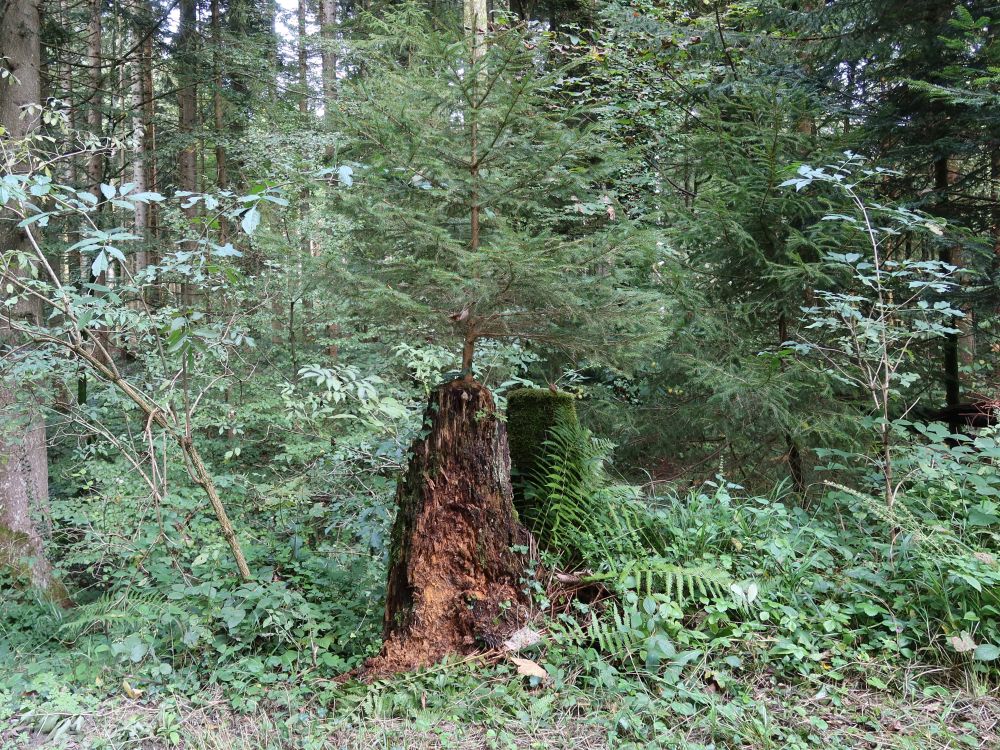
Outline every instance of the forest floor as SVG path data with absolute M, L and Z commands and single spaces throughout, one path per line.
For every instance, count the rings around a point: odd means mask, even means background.
M 924 689 L 906 698 L 883 691 L 844 686 L 811 694 L 799 687 L 775 685 L 763 679 L 759 685 L 744 685 L 740 699 L 718 695 L 690 715 L 679 715 L 664 701 L 649 701 L 644 711 L 621 712 L 622 705 L 607 696 L 594 702 L 573 690 L 563 696 L 543 686 L 521 692 L 521 702 L 472 703 L 447 687 L 428 707 L 381 715 L 376 687 L 364 710 L 340 713 L 337 706 L 304 705 L 291 710 L 276 704 L 248 713 L 236 713 L 222 695 L 150 700 L 143 697 L 99 699 L 78 695 L 39 701 L 35 708 L 0 720 L 0 749 L 55 747 L 77 750 L 85 748 L 235 750 L 433 750 L 549 750 L 596 750 L 606 748 L 827 748 L 894 748 L 920 750 L 1000 747 L 1000 699 L 994 696 L 974 697 L 962 690 Z M 440 682 L 422 687 L 432 691 Z M 485 673 L 482 680 L 498 680 Z

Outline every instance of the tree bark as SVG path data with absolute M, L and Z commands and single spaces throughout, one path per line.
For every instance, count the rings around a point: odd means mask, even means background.
M 943 344 L 943 380 L 946 396 L 946 406 L 950 407 L 957 406 L 961 400 L 961 386 L 959 364 L 959 349 L 960 343 L 959 334 L 947 334 Z M 935 180 L 935 188 L 938 192 L 940 202 L 938 211 L 947 218 L 948 191 L 952 182 L 949 159 L 946 155 L 938 159 L 934 164 Z M 939 252 L 939 261 L 955 266 L 958 262 L 955 249 L 949 245 L 943 245 Z M 950 428 L 956 430 L 961 426 L 954 422 Z
M 320 0 L 320 23 L 321 57 L 324 112 L 327 133 L 332 133 L 335 128 L 334 123 L 334 111 L 337 95 L 337 69 L 338 59 L 336 51 L 336 41 L 337 7 L 336 0 Z M 334 153 L 333 144 L 326 146 L 325 157 L 328 162 L 333 159 Z
M 438 387 L 432 394 L 424 417 L 428 435 L 413 444 L 408 470 L 397 491 L 397 515 L 392 535 L 384 627 L 384 643 L 381 653 L 366 666 L 370 674 L 390 673 L 428 666 L 449 655 L 466 655 L 486 647 L 495 647 L 522 624 L 527 614 L 527 598 L 520 584 L 528 559 L 511 547 L 528 544 L 529 536 L 514 513 L 510 475 L 510 461 L 505 424 L 498 418 L 490 391 L 480 384 L 459 379 Z
M 100 138 L 103 134 L 103 102 L 102 59 L 102 29 L 101 14 L 102 0 L 90 0 L 90 12 L 87 35 L 87 52 L 84 60 L 88 73 L 88 92 L 87 127 L 95 137 Z M 101 199 L 100 185 L 103 181 L 104 173 L 104 151 L 100 146 L 88 158 L 86 170 L 87 189 L 97 200 Z M 85 272 L 85 280 L 90 282 L 89 267 Z
M 177 184 L 181 191 L 198 192 L 197 174 L 197 139 L 195 134 L 197 123 L 197 77 L 198 73 L 197 40 L 197 0 L 180 0 L 180 20 L 177 41 L 177 61 L 180 69 L 178 95 L 178 127 L 181 143 L 177 164 Z M 187 231 L 194 231 L 194 223 L 199 213 L 195 204 L 183 210 L 191 225 Z M 185 284 L 182 294 L 185 304 L 191 303 L 190 288 Z M 184 246 L 189 250 L 196 250 L 196 244 L 187 241 Z
M 133 28 L 133 34 L 138 43 L 138 49 L 135 62 L 132 66 L 132 74 L 130 84 L 132 99 L 132 131 L 134 146 L 132 162 L 132 181 L 135 185 L 134 192 L 145 192 L 150 190 L 148 179 L 150 170 L 148 163 L 154 155 L 149 142 L 150 123 L 147 122 L 147 100 L 151 99 L 152 92 L 146 90 L 147 78 L 146 65 L 152 63 L 145 58 L 146 46 L 142 38 L 146 31 L 146 24 L 150 19 L 146 15 L 147 6 L 140 0 L 134 6 L 137 17 L 143 20 Z M 137 236 L 143 239 L 132 265 L 133 272 L 142 271 L 150 262 L 147 246 L 149 240 L 151 225 L 151 204 L 135 203 L 134 223 Z
M 216 132 L 216 183 L 220 190 L 225 190 L 228 186 L 228 176 L 226 148 L 223 141 L 225 129 L 222 70 L 222 65 L 219 59 L 223 49 L 221 34 L 219 0 L 212 0 L 211 7 L 211 19 L 213 54 L 213 73 L 214 85 L 213 98 L 214 124 Z M 221 241 L 225 242 L 225 235 Z
M 308 65 L 306 0 L 298 0 L 297 14 L 298 26 L 297 48 L 298 62 L 298 72 L 300 92 L 299 99 L 299 113 L 305 115 L 309 113 L 309 106 Z
M 335 150 L 332 135 L 336 128 L 334 115 L 337 96 L 337 71 L 338 59 L 336 47 L 337 41 L 336 31 L 337 23 L 337 0 L 320 0 L 320 25 L 322 82 L 325 128 L 326 134 L 331 140 L 325 148 L 324 158 L 327 165 L 332 164 L 335 154 Z M 337 341 L 340 335 L 340 329 L 338 323 L 328 323 L 326 327 L 327 336 L 330 342 L 326 348 L 327 355 L 336 361 L 339 355 L 339 348 Z
M 53 580 L 51 567 L 44 555 L 44 545 L 33 519 L 33 512 L 48 503 L 48 480 L 45 426 L 25 379 L 10 375 L 9 369 L 17 357 L 18 337 L 12 333 L 10 318 L 37 324 L 42 318 L 42 309 L 35 299 L 21 297 L 17 304 L 0 316 L 0 565 L 25 574 L 31 582 L 57 599 L 65 602 L 65 590 Z M 0 123 L 6 131 L 4 138 L 17 150 L 19 142 L 38 126 L 38 113 L 22 117 L 25 105 L 41 103 L 39 16 L 39 0 L 10 0 L 0 11 L 0 48 L 12 77 L 0 83 Z M 19 250 L 30 252 L 28 230 L 16 228 L 13 221 L 0 221 L 0 250 L 3 261 L 0 289 L 7 290 L 7 276 L 25 272 L 12 264 L 12 255 Z M 28 168 L 26 164 L 3 165 L 15 172 Z

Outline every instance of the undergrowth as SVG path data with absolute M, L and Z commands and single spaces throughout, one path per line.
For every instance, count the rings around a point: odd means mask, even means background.
M 0 580 L 0 747 L 101 735 L 106 747 L 125 747 L 141 740 L 169 746 L 220 747 L 237 741 L 187 726 L 191 717 L 223 712 L 228 732 L 267 711 L 286 717 L 243 736 L 247 747 L 354 747 L 345 727 L 369 726 L 389 746 L 443 746 L 444 727 L 458 727 L 454 747 L 532 747 L 532 731 L 551 746 L 692 747 L 851 747 L 858 736 L 885 732 L 884 710 L 903 716 L 935 704 L 936 722 L 912 719 L 915 746 L 938 734 L 948 742 L 989 735 L 1000 642 L 998 511 L 989 489 L 997 486 L 995 435 L 983 432 L 973 444 L 922 443 L 907 453 L 911 482 L 892 511 L 862 491 L 832 485 L 808 506 L 781 488 L 769 496 L 751 495 L 722 476 L 691 491 L 631 486 L 613 478 L 608 468 L 611 445 L 576 426 L 562 425 L 553 431 L 525 519 L 537 533 L 546 567 L 524 572 L 539 613 L 531 624 L 542 640 L 516 656 L 536 662 L 549 676 L 524 678 L 502 653 L 365 686 L 338 678 L 379 649 L 386 542 L 393 481 L 368 469 L 386 456 L 354 451 L 355 473 L 317 463 L 311 474 L 246 493 L 241 521 L 259 581 L 240 585 L 225 564 L 225 551 L 183 487 L 154 513 L 134 509 L 115 461 L 88 465 L 89 492 L 61 499 L 52 514 L 65 578 L 76 582 L 77 607 L 63 611 L 9 579 Z M 115 731 L 96 728 L 94 716 L 119 716 Z M 128 518 L 135 534 L 115 535 Z M 580 725 L 557 736 L 555 725 Z

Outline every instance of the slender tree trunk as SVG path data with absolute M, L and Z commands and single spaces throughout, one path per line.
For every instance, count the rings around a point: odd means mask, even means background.
M 472 653 L 485 647 L 495 647 L 524 622 L 527 600 L 520 583 L 527 561 L 511 547 L 528 544 L 529 534 L 519 523 L 513 507 L 509 453 L 505 424 L 499 418 L 490 392 L 483 385 L 457 380 L 439 387 L 432 393 L 424 417 L 427 436 L 413 443 L 408 470 L 397 491 L 397 514 L 392 534 L 382 653 L 367 665 L 371 674 L 402 671 L 430 665 L 449 655 Z
M 306 0 L 298 0 L 297 14 L 298 18 L 298 34 L 297 41 L 298 69 L 300 93 L 299 100 L 299 112 L 304 115 L 308 114 L 309 108 L 308 63 L 307 38 L 307 23 Z
M 181 143 L 177 166 L 177 185 L 183 191 L 196 192 L 198 188 L 197 151 L 198 141 L 196 136 L 197 118 L 197 75 L 198 71 L 197 44 L 197 0 L 179 0 L 180 20 L 177 41 L 177 60 L 179 68 L 179 79 L 178 101 L 179 114 L 178 127 Z M 197 205 L 183 209 L 189 221 L 188 233 L 195 231 L 194 223 L 198 215 Z M 191 304 L 190 291 L 185 283 L 182 293 L 185 304 Z M 195 245 L 189 242 L 185 244 L 189 250 L 195 249 Z
M 223 93 L 223 64 L 220 59 L 223 49 L 219 0 L 212 0 L 211 7 L 212 55 L 213 69 L 213 109 L 215 134 L 216 186 L 223 191 L 228 188 L 229 181 L 226 142 L 225 104 Z M 229 236 L 229 222 L 224 218 L 219 219 L 220 244 L 225 244 Z
M 478 109 L 479 105 L 479 82 L 484 78 L 481 62 L 486 50 L 486 39 L 487 19 L 486 0 L 464 0 L 464 26 L 468 45 L 471 76 L 466 116 L 469 126 L 470 215 L 470 250 L 474 253 L 479 249 L 481 240 L 481 213 Z M 477 334 L 476 327 L 478 320 L 471 309 L 463 324 L 464 342 L 462 356 L 462 370 L 467 383 L 473 380 L 472 368 Z
M 310 208 L 310 191 L 308 185 L 302 188 L 299 201 L 300 221 L 300 255 L 297 263 L 290 269 L 289 288 L 290 292 L 288 338 L 290 344 L 293 374 L 296 378 L 298 369 L 295 353 L 295 341 L 296 335 L 294 313 L 295 305 L 301 301 L 302 311 L 311 311 L 312 303 L 305 293 L 306 286 L 304 270 L 305 266 L 313 255 L 313 246 L 309 224 Z M 298 0 L 298 68 L 300 93 L 299 104 L 299 111 L 305 121 L 310 112 L 309 101 L 310 96 L 308 70 L 308 36 L 306 0 Z M 301 339 L 308 340 L 308 327 L 303 327 Z M 303 320 L 307 317 L 300 315 Z
M 25 573 L 31 582 L 59 600 L 65 600 L 65 592 L 52 578 L 51 567 L 44 555 L 43 541 L 33 521 L 33 512 L 44 508 L 48 501 L 48 480 L 45 426 L 26 378 L 11 375 L 20 342 L 11 329 L 10 319 L 27 320 L 36 324 L 42 320 L 42 310 L 37 301 L 23 297 L 10 309 L 0 305 L 0 565 Z M 9 0 L 0 12 L 0 48 L 12 77 L 0 83 L 0 123 L 6 130 L 5 138 L 14 145 L 29 134 L 39 125 L 38 114 L 25 112 L 25 105 L 41 103 L 39 0 Z M 7 295 L 7 277 L 26 272 L 13 264 L 11 251 L 31 251 L 26 229 L 17 228 L 0 210 L 0 294 Z M 27 164 L 5 165 L 15 173 L 26 168 Z
M 147 33 L 141 49 L 143 106 L 143 130 L 144 150 L 150 157 L 146 162 L 146 173 L 145 182 L 150 191 L 159 191 L 156 159 L 152 158 L 156 153 L 156 126 L 155 119 L 156 109 L 153 70 L 153 36 Z M 158 229 L 158 209 L 156 203 L 149 205 L 149 229 L 151 237 L 156 237 Z M 157 258 L 151 252 L 147 257 L 148 263 L 157 263 Z M 151 7 L 147 4 L 147 12 L 152 16 Z
M 784 435 L 787 449 L 786 456 L 790 477 L 797 493 L 804 496 L 807 489 L 805 481 L 805 474 L 801 452 L 794 435 L 787 430 Z M 778 319 L 778 347 L 782 347 L 789 340 L 787 328 L 787 316 L 782 312 Z M 782 359 L 779 366 L 783 372 L 786 368 L 785 361 Z
M 87 160 L 85 170 L 87 189 L 94 198 L 100 212 L 103 197 L 99 186 L 104 182 L 105 162 L 105 152 L 101 140 L 104 135 L 104 81 L 102 61 L 102 0 L 89 0 L 86 52 L 84 59 L 88 84 L 87 99 L 88 103 L 86 120 L 88 130 L 100 143 Z M 92 259 L 83 255 L 81 250 L 81 279 L 85 284 L 108 285 L 108 272 L 104 271 L 95 276 L 92 272 Z M 101 356 L 109 355 L 111 351 L 109 335 L 106 330 L 98 328 L 90 333 L 95 346 L 95 351 Z M 82 375 L 78 382 L 78 403 L 86 403 L 88 389 L 86 375 Z M 88 293 L 99 297 L 102 293 L 88 286 Z
M 949 334 L 944 338 L 943 351 L 943 378 L 946 394 L 946 406 L 957 406 L 960 402 L 959 339 L 959 334 Z M 946 216 L 947 212 L 948 190 L 951 183 L 951 177 L 948 157 L 942 157 L 934 163 L 935 177 L 935 188 L 938 192 L 941 207 L 939 211 Z M 957 261 L 953 247 L 949 245 L 942 245 L 939 254 L 939 261 L 954 265 Z M 960 427 L 960 423 L 953 422 L 949 427 L 956 432 Z
M 336 51 L 337 35 L 337 0 L 320 0 L 320 30 L 323 97 L 325 128 L 327 136 L 332 138 L 332 134 L 335 129 L 335 109 L 337 105 L 337 71 L 338 57 Z M 326 327 L 328 342 L 326 352 L 335 362 L 339 355 L 337 340 L 340 335 L 339 324 L 329 323 Z M 324 155 L 327 165 L 332 164 L 335 156 L 334 145 L 332 141 L 326 146 Z
M 84 61 L 87 71 L 89 105 L 87 109 L 87 125 L 90 132 L 97 138 L 103 137 L 103 113 L 102 46 L 102 21 L 101 16 L 102 0 L 89 0 L 89 17 L 87 35 L 87 51 Z M 104 177 L 104 148 L 98 148 L 89 157 L 86 170 L 87 188 L 96 199 L 101 200 L 100 186 Z M 89 268 L 87 272 L 89 281 Z
M 223 48 L 220 19 L 219 0 L 212 0 L 211 9 L 211 17 L 213 52 L 213 71 L 214 85 L 213 100 L 214 124 L 216 131 L 216 159 L 217 175 L 216 184 L 222 191 L 228 187 L 228 172 L 226 150 L 223 140 L 225 129 L 224 107 L 222 73 L 223 68 L 222 63 L 219 59 Z
M 146 101 L 150 93 L 145 90 L 146 76 L 145 70 L 144 45 L 141 40 L 142 36 L 146 31 L 145 23 L 139 23 L 134 29 L 134 36 L 138 44 L 136 59 L 131 68 L 131 77 L 130 84 L 132 103 L 131 122 L 134 147 L 132 158 L 132 181 L 135 185 L 134 192 L 145 192 L 150 189 L 147 180 L 149 170 L 147 162 L 153 155 L 148 149 L 147 132 L 148 128 L 145 117 L 147 111 Z M 134 216 L 135 234 L 142 238 L 140 248 L 135 257 L 132 270 L 136 272 L 142 271 L 149 263 L 147 247 L 150 233 L 150 204 L 136 203 Z M 134 8 L 141 19 L 145 10 L 143 3 L 137 2 Z
M 322 73 L 324 113 L 327 133 L 331 133 L 334 129 L 334 114 L 337 96 L 337 71 L 338 57 L 336 51 L 337 5 L 335 0 L 320 0 L 320 25 Z M 329 144 L 326 149 L 325 157 L 328 162 L 332 160 L 334 155 L 333 145 Z
M 990 194 L 992 203 L 991 216 L 992 231 L 994 240 L 992 269 L 994 274 L 1000 275 L 1000 142 L 992 146 L 990 156 L 990 179 L 991 185 Z M 991 347 L 994 354 L 1000 355 L 1000 340 L 994 335 L 994 342 Z M 995 366 L 993 382 L 1000 383 L 1000 362 Z M 1000 302 L 994 311 L 997 316 L 1000 316 Z M 1000 393 L 987 394 L 992 397 L 997 397 Z

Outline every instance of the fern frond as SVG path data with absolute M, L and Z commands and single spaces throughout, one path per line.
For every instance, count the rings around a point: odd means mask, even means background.
M 661 593 L 682 606 L 703 597 L 720 597 L 725 595 L 733 579 L 724 571 L 704 565 L 694 566 L 677 565 L 660 558 L 654 558 L 626 561 L 618 570 L 590 575 L 588 579 L 605 583 L 618 590 L 631 590 L 643 595 Z
M 589 618 L 580 623 L 568 617 L 553 625 L 552 632 L 555 639 L 564 645 L 571 645 L 581 647 L 590 646 L 619 662 L 638 655 L 647 637 L 640 622 L 632 622 L 638 613 L 634 611 L 624 610 L 617 605 L 607 607 L 599 616 L 596 610 L 590 610 Z
M 705 564 L 684 567 L 661 556 L 667 545 L 660 521 L 643 502 L 636 488 L 611 482 L 604 467 L 611 443 L 593 438 L 591 433 L 573 420 L 557 421 L 544 444 L 547 450 L 528 493 L 529 503 L 525 517 L 529 526 L 543 546 L 561 555 L 568 565 L 584 567 L 597 572 L 589 578 L 620 592 L 631 590 L 646 594 L 664 593 L 683 606 L 700 598 L 723 596 L 731 582 L 725 572 Z
M 75 639 L 91 632 L 102 631 L 108 633 L 118 630 L 136 631 L 154 619 L 163 611 L 166 601 L 162 595 L 155 592 L 146 592 L 138 593 L 126 592 L 105 595 L 93 602 L 77 607 L 74 611 L 74 618 L 65 622 L 59 628 L 61 634 L 70 639 Z

